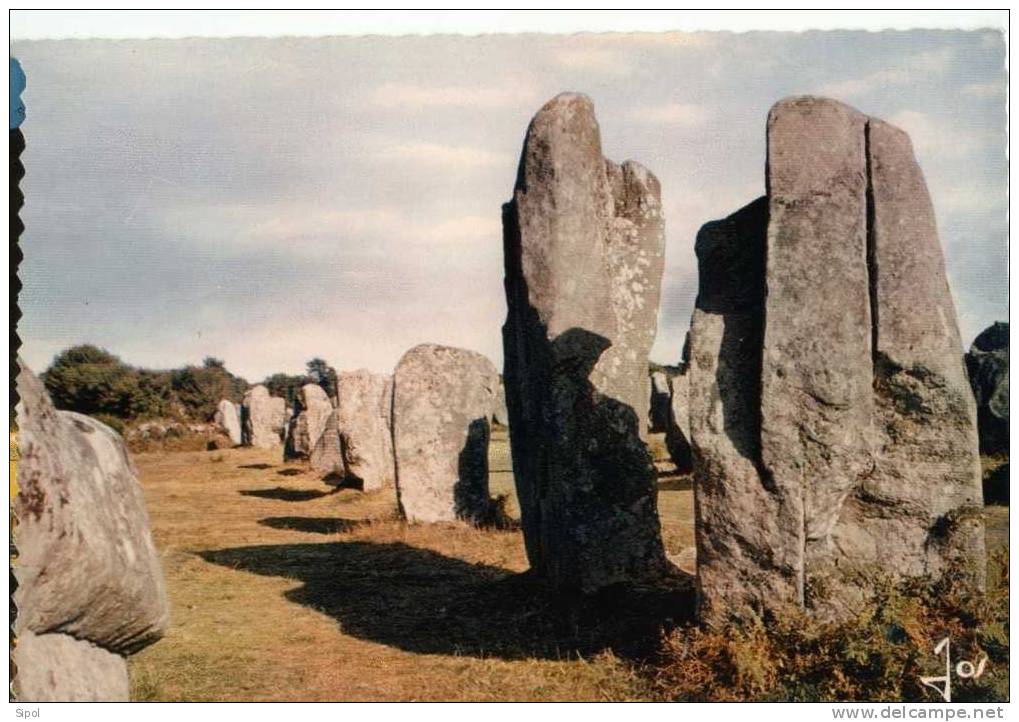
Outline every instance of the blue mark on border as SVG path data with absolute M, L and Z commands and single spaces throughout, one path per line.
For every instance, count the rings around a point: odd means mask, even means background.
M 26 76 L 18 61 L 14 58 L 10 58 L 9 92 L 10 96 L 9 130 L 13 130 L 19 127 L 25 119 L 26 115 L 25 106 L 21 98 L 21 94 L 25 89 L 27 81 Z

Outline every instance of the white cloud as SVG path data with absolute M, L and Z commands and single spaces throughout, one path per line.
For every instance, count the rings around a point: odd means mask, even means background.
M 956 57 L 954 48 L 946 46 L 912 54 L 899 59 L 895 66 L 882 69 L 857 77 L 831 81 L 822 85 L 818 90 L 819 94 L 838 99 L 849 98 L 855 99 L 872 92 L 891 87 L 905 86 L 921 78 L 942 73 L 949 69 Z
M 386 254 L 393 242 L 407 248 L 421 245 L 471 247 L 487 244 L 497 244 L 502 235 L 498 213 L 488 216 L 472 215 L 441 215 L 424 218 L 410 210 L 396 206 L 333 209 L 307 202 L 254 205 L 222 204 L 176 208 L 162 220 L 168 229 L 188 228 L 195 239 L 204 246 L 217 245 L 229 253 L 285 249 L 293 257 L 317 258 L 332 257 L 362 242 L 362 253 Z
M 891 85 L 901 85 L 909 82 L 910 74 L 902 68 L 892 68 L 879 71 L 857 78 L 850 78 L 826 83 L 819 88 L 819 94 L 837 99 L 848 98 L 856 98 L 877 89 Z
M 948 120 L 930 113 L 911 110 L 904 110 L 890 116 L 887 121 L 907 132 L 918 155 L 940 161 L 973 157 L 995 139 L 1003 141 L 999 136 L 977 128 L 955 126 Z
M 538 97 L 535 87 L 520 84 L 472 86 L 442 85 L 430 86 L 402 83 L 384 83 L 371 93 L 371 102 L 383 108 L 405 107 L 418 108 L 446 107 L 494 109 L 534 104 Z
M 1004 100 L 1006 90 L 1006 86 L 1004 82 L 987 82 L 985 83 L 971 83 L 963 86 L 962 92 L 967 95 L 978 98 L 1000 98 Z
M 935 206 L 939 214 L 945 216 L 958 213 L 976 213 L 1000 211 L 1003 215 L 1007 209 L 1007 196 L 1005 187 L 991 188 L 985 186 L 954 183 L 945 187 L 937 186 L 932 178 L 931 183 L 932 196 L 936 191 Z
M 627 112 L 627 119 L 632 122 L 660 125 L 668 125 L 692 128 L 704 125 L 711 117 L 711 111 L 703 105 L 675 102 L 652 106 L 634 107 Z
M 410 141 L 381 146 L 375 153 L 375 158 L 380 160 L 434 166 L 461 171 L 480 168 L 489 168 L 502 166 L 512 168 L 514 164 L 514 158 L 508 154 L 480 147 L 465 145 L 452 145 L 439 143 L 418 141 Z
M 595 45 L 578 43 L 555 52 L 555 59 L 562 66 L 568 69 L 611 75 L 625 75 L 630 73 L 631 68 L 626 55 L 612 48 Z

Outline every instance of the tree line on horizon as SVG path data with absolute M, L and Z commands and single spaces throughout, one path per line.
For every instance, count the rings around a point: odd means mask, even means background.
M 219 401 L 225 398 L 238 403 L 252 384 L 229 371 L 222 360 L 211 356 L 205 358 L 201 365 L 191 365 L 165 370 L 154 370 L 128 364 L 111 352 L 91 344 L 83 344 L 64 349 L 40 376 L 56 407 L 93 416 L 121 432 L 130 422 L 154 419 L 168 419 L 193 422 L 206 422 L 212 419 Z M 285 398 L 292 408 L 300 387 L 308 383 L 320 384 L 330 397 L 336 395 L 336 371 L 324 360 L 318 357 L 307 361 L 305 374 L 274 373 L 261 381 L 272 395 Z

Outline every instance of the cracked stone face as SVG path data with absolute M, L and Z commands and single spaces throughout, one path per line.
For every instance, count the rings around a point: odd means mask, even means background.
M 393 379 L 392 417 L 398 499 L 401 511 L 409 521 L 436 522 L 462 520 L 475 523 L 483 522 L 489 515 L 488 465 L 487 454 L 490 432 L 490 417 L 498 386 L 498 375 L 490 360 L 476 352 L 432 344 L 422 344 L 408 351 L 397 365 Z
M 227 435 L 233 445 L 240 445 L 242 442 L 242 434 L 240 420 L 240 413 L 237 405 L 228 399 L 224 399 L 219 402 L 215 415 L 214 421 Z
M 289 421 L 286 434 L 284 455 L 286 459 L 309 458 L 325 431 L 327 420 L 333 409 L 332 404 L 323 388 L 314 382 L 302 386 L 298 394 L 298 411 Z
M 395 472 L 391 430 L 392 377 L 363 370 L 341 373 L 337 377 L 338 399 L 335 418 L 341 460 L 338 478 L 361 486 L 362 490 L 369 491 L 392 487 L 395 482 Z
M 271 448 L 282 443 L 282 434 L 286 425 L 286 403 L 283 398 L 272 397 L 265 386 L 259 384 L 249 389 L 244 395 L 241 408 L 241 420 L 243 441 L 245 445 L 261 448 Z
M 169 609 L 161 565 L 151 537 L 148 517 L 136 471 L 120 435 L 89 416 L 54 409 L 44 387 L 24 364 L 19 361 L 17 420 L 20 458 L 17 469 L 19 491 L 12 508 L 18 519 L 15 535 L 18 557 L 14 570 L 18 585 L 14 598 L 19 610 L 15 631 L 19 638 L 17 659 L 36 669 L 18 683 L 26 699 L 120 699 L 126 695 L 126 668 L 122 655 L 133 653 L 162 637 L 169 623 Z
M 647 358 L 655 333 L 664 255 L 664 234 L 658 180 L 632 160 L 619 165 L 602 158 L 600 133 L 590 99 L 570 92 L 552 99 L 534 117 L 527 132 L 514 195 L 503 211 L 508 316 L 504 326 L 505 380 L 514 471 L 529 562 L 554 588 L 590 592 L 607 585 L 656 575 L 666 568 L 658 518 L 654 468 L 645 444 L 650 386 Z
M 106 650 L 89 642 L 61 633 L 35 635 L 27 630 L 18 633 L 17 645 L 12 654 L 18 671 L 14 681 L 15 695 L 20 702 L 128 702 L 130 689 L 127 662 L 123 656 Z
M 710 622 L 780 613 L 788 605 L 804 607 L 823 618 L 845 617 L 864 600 L 877 574 L 897 578 L 940 573 L 961 564 L 979 585 L 983 576 L 983 535 L 978 512 L 982 505 L 974 407 L 961 361 L 961 345 L 929 196 L 906 133 L 834 101 L 801 96 L 779 102 L 768 119 L 768 196 L 724 220 L 706 225 L 697 239 L 701 284 L 691 332 L 691 427 L 697 465 L 698 577 L 702 618 Z

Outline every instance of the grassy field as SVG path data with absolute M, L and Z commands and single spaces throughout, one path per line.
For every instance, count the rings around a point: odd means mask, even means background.
M 561 609 L 528 574 L 520 531 L 470 528 L 463 525 L 409 525 L 396 518 L 392 493 L 365 494 L 352 490 L 332 491 L 302 464 L 282 462 L 280 450 L 233 449 L 217 451 L 144 453 L 136 455 L 156 543 L 162 556 L 172 608 L 172 625 L 165 638 L 131 659 L 132 697 L 141 700 L 614 700 L 648 698 L 647 678 L 634 672 L 636 661 L 661 642 L 660 627 L 680 622 L 691 601 L 688 579 L 666 587 L 626 592 L 627 597 L 604 597 Z M 692 494 L 689 477 L 661 474 L 659 502 L 667 551 L 675 557 L 693 544 Z M 505 494 L 512 515 L 516 510 L 505 429 L 495 431 L 490 453 L 492 495 Z M 994 544 L 1007 543 L 1007 506 L 988 509 Z M 656 455 L 662 455 L 661 439 L 652 439 Z

